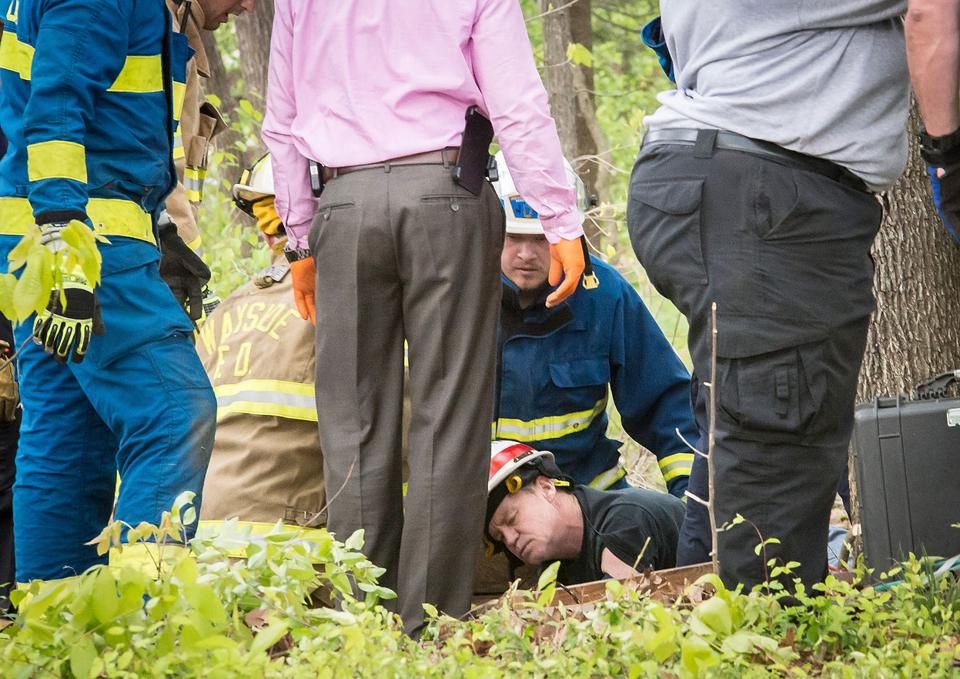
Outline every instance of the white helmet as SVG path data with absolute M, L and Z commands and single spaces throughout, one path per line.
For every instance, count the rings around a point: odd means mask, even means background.
M 488 480 L 488 493 L 490 493 L 516 470 L 539 458 L 545 458 L 550 463 L 555 464 L 554 455 L 548 451 L 538 451 L 524 444 L 507 440 L 496 440 L 491 443 L 491 456 Z
M 536 211 L 521 197 L 508 167 L 502 150 L 495 155 L 499 178 L 493 185 L 497 192 L 504 207 L 506 215 L 506 233 L 521 234 L 543 235 L 544 231 Z M 585 185 L 568 161 L 564 161 L 568 182 L 576 189 L 576 202 L 581 223 L 583 222 L 588 206 L 588 202 Z
M 271 157 L 269 153 L 261 157 L 249 168 L 244 170 L 239 180 L 233 187 L 233 198 L 239 209 L 251 215 L 251 204 L 260 199 L 275 195 Z

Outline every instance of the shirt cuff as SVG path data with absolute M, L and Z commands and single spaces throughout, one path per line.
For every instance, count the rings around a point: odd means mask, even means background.
M 287 249 L 293 249 L 308 248 L 308 237 L 311 226 L 311 222 L 304 222 L 296 225 L 284 225 L 288 240 Z
M 550 244 L 555 244 L 562 240 L 572 240 L 579 239 L 584 233 L 581 221 L 578 212 L 574 212 L 547 218 L 541 217 L 541 222 L 543 226 L 546 238 Z

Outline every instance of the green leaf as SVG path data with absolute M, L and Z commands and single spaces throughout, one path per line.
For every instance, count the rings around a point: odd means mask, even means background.
M 212 93 L 207 93 L 206 98 L 214 107 L 219 108 L 222 106 L 222 102 L 220 98 L 216 95 Z
M 257 633 L 250 648 L 252 653 L 262 653 L 268 650 L 276 644 L 287 632 L 289 628 L 288 622 L 284 621 L 274 621 Z
M 555 583 L 556 581 L 560 565 L 560 561 L 555 561 L 545 568 L 539 577 L 537 587 L 537 589 L 542 591 L 548 586 Z
M 16 277 L 12 274 L 0 274 L 0 313 L 9 319 L 13 319 L 17 317 L 14 301 L 14 292 L 17 281 Z
M 84 636 L 72 645 L 70 652 L 70 667 L 71 671 L 77 679 L 87 679 L 91 674 L 92 667 L 97 655 L 96 649 L 89 637 Z
M 53 287 L 53 255 L 43 245 L 35 248 L 28 254 L 26 266 L 17 283 L 14 293 L 14 302 L 17 322 L 21 322 L 34 313 L 43 310 L 49 302 L 51 291 Z
M 25 265 L 29 253 L 38 247 L 43 247 L 40 242 L 41 233 L 39 227 L 32 225 L 18 243 L 8 255 L 9 267 L 9 272 L 15 272 Z
M 580 43 L 570 43 L 567 48 L 567 58 L 577 65 L 589 68 L 593 68 L 593 56 L 590 50 Z
M 700 637 L 695 636 L 684 639 L 681 648 L 681 663 L 684 669 L 692 675 L 696 677 L 703 676 L 705 670 L 719 661 L 716 655 L 708 643 Z
M 115 619 L 119 606 L 119 601 L 116 589 L 116 584 L 109 568 L 102 568 L 96 573 L 93 591 L 93 609 L 96 619 L 101 623 L 105 623 Z
M 93 231 L 83 223 L 73 219 L 61 232 L 61 238 L 69 247 L 65 271 L 73 271 L 78 266 L 91 286 L 97 286 L 100 282 L 101 258 Z
M 726 635 L 730 633 L 732 629 L 732 617 L 729 604 L 722 598 L 715 596 L 698 605 L 694 611 L 694 615 L 716 633 Z
M 358 551 L 362 549 L 364 542 L 364 533 L 363 529 L 358 529 L 348 538 L 344 544 L 345 548 L 349 550 Z

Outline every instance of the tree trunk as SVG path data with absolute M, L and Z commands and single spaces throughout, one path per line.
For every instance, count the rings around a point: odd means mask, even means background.
M 234 117 L 234 113 L 238 108 L 237 99 L 232 95 L 233 86 L 236 80 L 236 75 L 228 72 L 221 57 L 218 44 L 213 32 L 204 30 L 201 34 L 204 49 L 207 55 L 210 71 L 210 78 L 203 79 L 202 83 L 205 93 L 215 95 L 220 101 L 219 109 L 229 127 L 214 139 L 214 144 L 218 149 L 235 154 L 239 153 L 236 142 L 240 141 L 240 135 L 230 127 Z M 232 25 L 219 29 L 222 30 L 232 30 Z M 243 159 L 238 159 L 238 165 L 242 163 Z
M 241 57 L 240 62 L 243 79 L 246 86 L 246 96 L 258 110 L 263 111 L 266 94 L 269 52 L 274 9 L 274 0 L 258 0 L 253 11 L 237 17 L 235 21 L 235 30 Z
M 577 78 L 576 151 L 576 161 L 574 166 L 586 186 L 588 197 L 606 198 L 598 187 L 599 154 L 600 149 L 591 126 L 590 115 L 596 120 L 596 106 L 594 92 L 594 68 L 576 64 Z M 572 42 L 581 44 L 592 53 L 593 47 L 592 8 L 592 0 L 580 0 L 570 7 L 570 28 Z M 585 233 L 589 242 L 597 249 L 601 249 L 601 232 L 595 221 L 588 218 L 584 226 Z M 579 91 L 581 81 L 583 92 Z
M 544 50 L 544 63 L 543 80 L 548 93 L 551 111 L 556 122 L 563 152 L 567 158 L 576 158 L 577 152 L 576 98 L 572 68 L 567 56 L 567 49 L 571 42 L 570 21 L 570 8 L 563 5 L 568 0 L 540 0 L 539 6 L 543 15 Z
M 910 161 L 905 172 L 890 192 L 884 195 L 885 217 L 873 250 L 876 271 L 874 288 L 877 299 L 877 309 L 872 319 L 858 392 L 858 402 L 869 402 L 878 396 L 908 392 L 918 383 L 938 373 L 960 368 L 960 257 L 960 248 L 950 240 L 933 207 L 930 186 L 915 136 L 910 134 Z M 915 108 L 907 125 L 910 130 L 917 129 L 919 121 Z M 851 473 L 851 504 L 856 507 L 856 487 Z
M 873 319 L 860 381 L 859 398 L 865 400 L 909 390 L 919 382 L 939 372 L 960 368 L 960 250 L 949 237 L 933 207 L 930 186 L 915 136 L 911 134 L 910 160 L 907 170 L 894 187 L 885 197 L 885 219 L 874 247 L 874 258 L 876 266 L 875 289 L 878 307 Z M 908 129 L 917 129 L 918 121 L 915 111 Z

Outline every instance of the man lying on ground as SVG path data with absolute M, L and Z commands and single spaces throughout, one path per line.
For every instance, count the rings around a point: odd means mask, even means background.
M 557 468 L 552 453 L 510 441 L 493 441 L 488 488 L 487 533 L 495 548 L 506 549 L 512 558 L 530 565 L 545 565 L 557 560 L 561 562 L 558 579 L 561 583 L 569 585 L 608 578 L 621 578 L 638 574 L 648 567 L 659 569 L 674 567 L 677 543 L 685 507 L 680 500 L 666 493 L 637 488 L 603 491 L 575 484 Z

